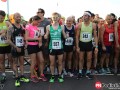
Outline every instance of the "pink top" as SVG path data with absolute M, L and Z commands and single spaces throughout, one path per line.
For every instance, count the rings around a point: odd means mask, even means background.
M 39 30 L 37 26 L 34 26 L 30 24 L 26 26 L 26 29 L 29 33 L 28 37 L 33 38 L 38 38 L 39 34 Z M 38 45 L 38 42 L 27 42 L 28 45 Z

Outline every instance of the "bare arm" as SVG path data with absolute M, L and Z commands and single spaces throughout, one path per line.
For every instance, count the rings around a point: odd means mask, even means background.
M 98 42 L 101 42 L 101 30 L 102 26 L 98 26 Z
M 97 24 L 93 23 L 93 31 L 95 43 L 95 44 L 98 49 L 98 40 L 97 33 L 96 30 L 97 32 L 96 28 L 97 30 L 96 25 Z
M 114 26 L 115 38 L 116 45 L 119 47 L 118 44 L 119 46 L 118 39 L 118 24 L 117 20 L 114 24 Z
M 76 38 L 76 48 L 80 47 L 79 46 L 80 33 L 81 27 L 81 22 L 78 26 L 78 28 L 76 28 L 76 36 L 75 34 Z
M 8 28 L 12 27 L 12 24 L 10 22 L 6 21 L 6 24 Z
M 106 46 L 104 44 L 103 37 L 105 29 L 104 25 L 102 25 L 101 30 L 101 37 L 100 35 L 101 39 L 102 46 Z
M 50 31 L 50 26 L 49 24 L 46 28 L 46 34 L 44 36 L 45 39 L 49 39 L 48 38 Z
M 7 36 L 8 42 L 12 47 L 17 48 L 17 47 L 11 40 L 12 35 L 12 31 L 14 31 L 14 28 L 12 26 L 8 28 L 10 29 L 7 30 Z
M 66 38 L 67 38 L 67 36 L 64 29 L 64 25 L 61 25 L 63 37 Z

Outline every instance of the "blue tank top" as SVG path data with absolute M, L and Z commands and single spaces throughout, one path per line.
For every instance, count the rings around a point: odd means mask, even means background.
M 75 32 L 74 28 L 75 29 L 73 25 L 72 26 L 71 30 L 70 30 L 65 26 L 67 25 L 64 25 L 64 29 L 66 34 L 69 34 L 69 37 L 68 38 L 64 40 L 64 45 L 65 45 L 69 46 L 74 45 L 74 40 Z

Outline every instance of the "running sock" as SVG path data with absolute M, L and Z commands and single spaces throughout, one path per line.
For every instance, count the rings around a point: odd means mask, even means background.
M 79 73 L 82 73 L 82 70 L 79 70 Z
M 86 73 L 90 73 L 90 70 L 87 70 Z

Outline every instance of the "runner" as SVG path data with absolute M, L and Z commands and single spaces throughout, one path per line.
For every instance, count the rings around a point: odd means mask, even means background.
M 5 67 L 5 54 L 8 54 L 9 58 L 10 56 L 11 49 L 10 45 L 6 42 L 7 40 L 7 34 L 6 34 L 8 29 L 10 29 L 8 28 L 12 26 L 11 25 L 8 21 L 4 21 L 6 14 L 3 10 L 0 10 L 0 67 L 1 71 L 0 82 L 3 83 L 6 81 Z M 11 58 L 9 59 L 11 64 L 10 63 L 12 69 L 12 59 Z
M 45 68 L 49 68 L 48 65 L 49 64 L 49 53 L 48 52 L 49 52 L 49 49 L 48 49 L 48 40 L 46 40 L 44 39 L 44 35 L 46 33 L 46 26 L 49 25 L 52 23 L 48 21 L 48 19 L 43 16 L 45 15 L 45 10 L 41 8 L 38 9 L 37 15 L 41 18 L 41 23 L 38 25 L 38 27 L 41 30 L 41 35 L 42 35 L 42 53 L 43 53 L 43 56 L 45 61 L 45 66 L 40 64 L 41 65 L 41 69 L 43 71 Z M 45 67 L 46 66 L 46 67 Z
M 24 39 L 25 30 L 23 29 L 21 23 L 20 25 L 21 21 L 21 17 L 20 13 L 16 13 L 15 12 L 14 17 L 15 22 L 13 23 L 11 28 L 10 29 L 8 33 L 9 37 L 8 35 L 10 45 L 12 46 L 12 50 L 11 51 L 13 59 L 13 67 L 15 74 L 15 79 L 16 77 L 15 82 L 15 86 L 18 87 L 20 86 L 20 81 L 25 82 L 25 83 L 29 82 L 29 78 L 28 80 L 24 75 L 24 43 L 25 37 Z M 19 77 L 18 72 L 18 61 L 19 59 L 20 68 L 21 72 L 19 73 L 21 74 Z
M 117 74 L 118 72 L 118 62 L 120 50 L 120 20 L 117 21 L 116 16 L 114 13 L 112 13 L 110 14 L 112 19 L 112 23 L 114 27 L 115 33 L 115 43 L 114 47 L 115 49 L 114 62 L 114 74 Z
M 112 21 L 111 17 L 112 16 L 108 15 L 106 17 L 106 24 L 103 25 L 101 29 L 101 36 L 102 50 L 102 54 L 100 62 L 101 60 L 101 73 L 103 74 L 108 73 L 112 73 L 110 71 L 109 64 L 109 60 L 112 47 L 114 39 L 114 28 L 112 24 L 111 25 Z M 106 60 L 106 71 L 103 66 L 104 64 L 105 58 Z
M 69 38 L 65 39 L 64 42 L 64 61 L 62 61 L 68 64 L 65 64 L 64 65 L 65 68 L 65 65 L 67 65 L 66 67 L 68 70 L 67 69 L 68 73 L 68 74 L 71 78 L 73 76 L 72 69 L 72 60 L 73 54 L 73 50 L 75 43 L 74 44 L 75 34 L 75 29 L 74 25 L 72 25 L 73 20 L 72 17 L 68 17 L 66 21 L 66 25 L 64 25 L 64 29 L 67 36 L 68 34 Z
M 61 73 L 62 74 L 63 65 L 62 67 L 63 55 L 63 47 L 62 38 L 62 34 L 66 39 L 66 35 L 64 31 L 64 27 L 59 25 L 59 17 L 60 19 L 59 15 L 60 17 L 59 13 L 56 12 L 52 14 L 52 18 L 53 22 L 52 24 L 47 26 L 46 29 L 47 31 L 45 35 L 44 36 L 45 39 L 47 39 L 49 35 L 50 39 L 49 44 L 49 53 L 50 63 L 51 77 L 49 81 L 49 82 L 53 83 L 55 80 L 54 72 L 55 62 L 55 57 L 57 54 L 58 60 L 58 69 L 59 75 L 58 80 L 59 82 L 63 82 L 64 80 L 62 77 Z
M 44 60 L 42 52 L 42 46 L 41 48 L 42 44 L 42 36 L 40 34 L 40 29 L 36 26 L 38 26 L 41 20 L 41 18 L 40 17 L 36 15 L 36 17 L 35 15 L 32 19 L 32 23 L 26 26 L 26 34 L 25 32 L 26 36 L 25 34 L 26 39 L 28 54 L 30 55 L 31 61 L 31 65 L 30 69 L 31 73 L 31 81 L 34 82 L 39 82 L 38 77 L 36 77 L 34 73 L 34 66 L 36 65 L 36 61 L 38 63 L 40 63 L 40 67 L 39 65 L 40 71 L 40 77 L 39 78 L 43 80 L 43 81 L 47 81 L 47 79 L 44 75 L 43 72 Z
M 93 78 L 90 74 L 91 63 L 92 59 L 91 61 L 92 57 L 92 46 L 93 48 L 92 43 L 92 33 L 93 33 L 95 41 L 95 46 L 96 44 L 95 49 L 95 53 L 99 52 L 98 51 L 98 43 L 96 31 L 96 25 L 90 21 L 91 19 L 91 12 L 89 11 L 85 11 L 83 17 L 83 22 L 79 24 L 76 37 L 76 48 L 79 53 L 79 49 L 80 50 L 79 59 L 79 73 L 77 79 L 78 79 L 82 78 L 83 74 L 82 70 L 83 68 L 83 66 L 85 51 L 87 55 L 87 66 L 86 77 L 88 77 L 88 79 L 92 79 Z
M 78 75 L 78 68 L 79 56 L 79 51 L 78 53 L 76 49 L 77 48 L 73 49 L 73 60 L 74 66 L 73 64 L 74 74 L 75 76 Z M 75 25 L 75 35 L 76 35 L 78 28 L 79 25 L 82 21 L 83 23 L 83 16 L 79 18 L 79 22 Z M 75 36 L 75 38 L 76 38 L 76 37 Z
M 97 74 L 98 73 L 97 64 L 98 64 L 98 52 L 97 53 L 94 53 L 94 51 L 96 47 L 95 43 L 94 36 L 92 37 L 93 50 L 92 50 L 93 56 L 92 56 L 92 59 L 93 61 L 92 61 L 93 63 L 92 63 L 93 65 L 92 65 L 92 68 L 93 70 L 92 70 L 92 74 Z M 96 33 L 97 33 L 98 41 L 99 41 L 99 29 L 98 29 L 98 23 L 99 21 L 98 21 L 99 19 L 97 20 L 95 19 L 95 16 L 93 12 L 91 16 L 91 21 L 96 24 Z M 100 47 L 100 46 L 97 46 Z M 100 45 L 98 44 L 98 45 Z

